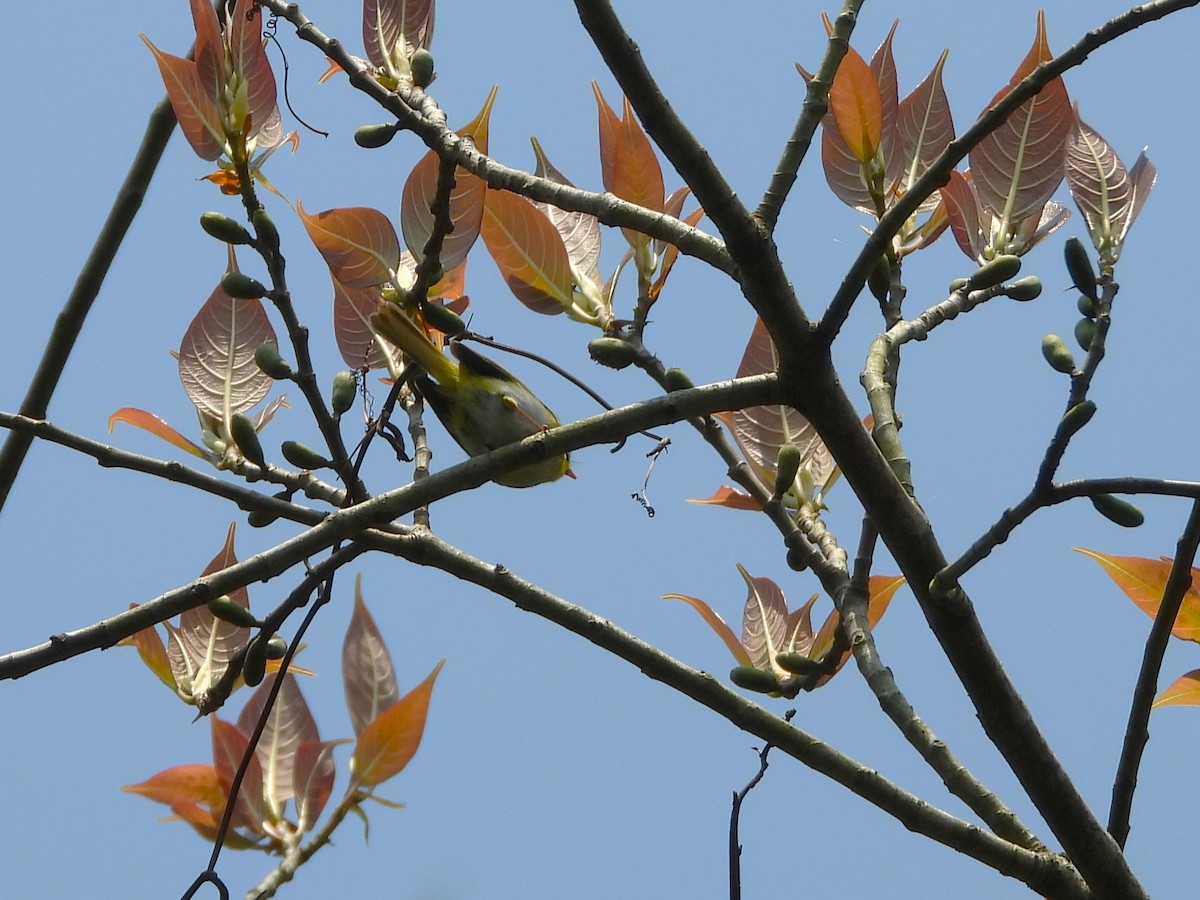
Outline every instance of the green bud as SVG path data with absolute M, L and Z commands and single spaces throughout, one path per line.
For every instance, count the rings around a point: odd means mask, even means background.
M 269 343 L 265 343 L 258 346 L 255 351 L 255 361 L 259 369 L 272 378 L 278 380 L 290 379 L 293 374 L 292 368 L 282 357 L 277 346 Z
M 280 237 L 273 220 L 263 207 L 259 207 L 254 212 L 251 220 L 255 228 L 257 236 L 261 245 L 272 253 L 278 253 L 280 246 Z
M 251 640 L 246 650 L 243 663 L 242 677 L 247 686 L 254 687 L 261 683 L 265 676 L 266 668 L 268 641 L 260 634 Z
M 284 441 L 281 446 L 282 455 L 292 465 L 305 470 L 315 470 L 331 466 L 330 460 L 305 445 L 295 441 Z
M 1089 498 L 1095 509 L 1108 519 L 1118 525 L 1129 528 L 1138 527 L 1144 523 L 1144 515 L 1140 509 L 1127 501 L 1110 494 L 1098 494 Z
M 1016 276 L 1020 270 L 1022 264 L 1020 258 L 1014 255 L 999 255 L 981 266 L 969 279 L 969 287 L 973 290 L 980 290 L 998 285 Z
M 791 673 L 804 676 L 815 674 L 823 669 L 823 664 L 803 654 L 789 652 L 776 655 L 776 663 L 782 668 Z
M 202 214 L 200 218 L 200 225 L 205 232 L 216 239 L 229 244 L 242 245 L 251 243 L 252 239 L 249 233 L 240 223 L 221 213 L 209 211 Z
M 617 337 L 606 336 L 593 339 L 587 345 L 589 355 L 596 362 L 606 367 L 618 370 L 626 368 L 634 362 L 637 354 L 635 349 L 629 342 Z
M 729 677 L 733 684 L 744 689 L 764 693 L 777 693 L 779 689 L 778 681 L 773 673 L 751 666 L 737 666 L 731 670 Z
M 207 607 L 210 613 L 217 618 L 243 628 L 257 627 L 259 622 L 248 609 L 227 595 L 222 595 L 208 602 Z
M 1005 295 L 1016 301 L 1024 302 L 1036 299 L 1042 291 L 1043 284 L 1037 275 L 1030 275 L 1012 282 L 1005 289 Z
M 960 277 L 951 281 L 948 287 L 948 291 L 951 293 L 955 293 L 964 291 L 970 286 L 970 279 Z
M 1096 332 L 1096 322 L 1086 317 L 1079 320 L 1074 327 L 1074 335 L 1077 342 L 1082 349 L 1089 351 Z
M 1084 295 L 1093 299 L 1098 299 L 1097 282 L 1097 276 L 1086 247 L 1078 237 L 1071 237 L 1064 244 L 1064 256 L 1068 273 L 1072 279 L 1074 286 Z
M 336 373 L 333 379 L 331 395 L 331 407 L 335 416 L 340 416 L 353 406 L 357 392 L 357 383 L 354 373 L 348 370 L 343 370 Z
M 1043 355 L 1052 368 L 1065 374 L 1070 374 L 1076 370 L 1076 362 L 1065 342 L 1060 336 L 1053 334 L 1047 334 L 1042 338 L 1041 347 Z
M 1094 320 L 1099 315 L 1099 305 L 1098 300 L 1081 294 L 1077 301 L 1077 308 L 1081 315 Z
M 220 286 L 229 296 L 235 299 L 261 299 L 266 293 L 267 289 L 262 283 L 238 271 L 229 271 L 222 277 Z
M 1090 400 L 1084 400 L 1071 407 L 1064 415 L 1059 426 L 1059 433 L 1065 437 L 1071 437 L 1084 427 L 1094 415 L 1097 408 L 1095 403 Z
M 891 268 L 886 255 L 878 258 L 867 277 L 867 288 L 879 303 L 887 303 L 890 294 L 891 284 Z
M 683 370 L 676 368 L 669 368 L 664 374 L 664 379 L 667 390 L 671 392 L 685 390 L 695 387 L 693 383 Z
M 427 302 L 420 309 L 427 324 L 443 334 L 453 337 L 463 335 L 467 330 L 465 323 L 460 316 L 448 307 L 439 303 Z
M 414 84 L 418 87 L 423 89 L 429 86 L 435 78 L 435 70 L 434 59 L 431 53 L 425 48 L 418 48 L 410 59 L 410 68 Z
M 271 637 L 267 642 L 266 649 L 266 657 L 271 660 L 280 659 L 286 654 L 287 648 L 287 641 L 281 636 L 277 634 Z
M 246 416 L 242 414 L 235 414 L 231 417 L 230 428 L 231 436 L 245 458 L 261 468 L 265 468 L 266 464 L 264 455 L 258 434 L 252 421 Z
M 781 498 L 791 490 L 800 467 L 801 461 L 801 453 L 799 447 L 790 441 L 780 447 L 777 458 L 773 499 Z
M 360 126 L 354 133 L 354 141 L 361 147 L 367 149 L 376 149 L 387 145 L 396 135 L 398 128 L 398 123 L 384 123 L 382 124 Z
M 803 552 L 796 548 L 789 547 L 786 554 L 786 563 L 793 571 L 800 572 L 805 571 L 808 567 L 807 558 Z

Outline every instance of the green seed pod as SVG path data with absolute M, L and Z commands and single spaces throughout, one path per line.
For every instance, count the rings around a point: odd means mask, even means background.
M 231 435 L 244 457 L 248 460 L 261 468 L 266 468 L 265 458 L 258 434 L 252 421 L 246 416 L 242 414 L 236 414 L 231 417 L 230 428 Z
M 890 264 L 886 256 L 881 256 L 872 268 L 867 278 L 867 288 L 879 303 L 887 303 L 891 288 L 891 269 Z
M 1065 437 L 1071 437 L 1084 427 L 1094 415 L 1097 408 L 1095 402 L 1088 400 L 1084 400 L 1071 407 L 1064 415 L 1059 426 L 1059 433 Z
M 808 568 L 808 564 L 807 559 L 801 551 L 795 548 L 788 548 L 786 555 L 786 563 L 793 571 L 802 572 Z
M 227 595 L 222 595 L 208 602 L 207 607 L 210 613 L 217 618 L 243 628 L 257 627 L 260 623 L 247 608 L 243 606 Z
M 1096 322 L 1086 317 L 1079 320 L 1076 324 L 1074 330 L 1074 335 L 1077 342 L 1082 349 L 1089 351 L 1096 332 Z
M 284 441 L 281 446 L 282 455 L 292 465 L 305 470 L 315 470 L 331 466 L 330 460 L 303 444 L 295 441 Z
M 266 649 L 266 657 L 271 660 L 280 659 L 286 654 L 287 648 L 287 641 L 281 636 L 277 634 L 271 637 L 267 642 Z
M 1064 244 L 1064 256 L 1068 273 L 1072 279 L 1074 286 L 1084 295 L 1094 300 L 1098 299 L 1097 282 L 1097 276 L 1086 247 L 1078 237 L 1071 237 Z
M 252 639 L 247 647 L 243 662 L 242 677 L 247 686 L 254 687 L 261 683 L 265 676 L 266 668 L 268 640 L 267 642 L 261 634 Z
M 801 464 L 801 453 L 799 447 L 790 441 L 780 447 L 777 458 L 773 499 L 781 498 L 792 489 Z
M 421 306 L 422 314 L 427 324 L 441 333 L 451 337 L 456 337 L 464 334 L 467 330 L 465 323 L 460 316 L 448 307 L 438 303 L 428 302 Z
M 737 666 L 731 670 L 729 677 L 733 684 L 744 689 L 764 693 L 776 693 L 779 689 L 779 685 L 775 676 L 770 672 L 750 666 Z
M 262 298 L 266 294 L 267 288 L 257 280 L 237 271 L 226 272 L 221 281 L 221 288 L 232 298 L 249 300 Z
M 1014 255 L 999 255 L 983 265 L 969 278 L 969 287 L 973 290 L 978 290 L 996 286 L 1016 276 L 1020 270 L 1022 264 L 1020 258 Z
M 428 87 L 435 78 L 435 70 L 434 57 L 426 48 L 418 48 L 410 59 L 410 68 L 414 85 L 422 89 Z
M 386 145 L 396 136 L 398 123 L 383 123 L 379 124 L 361 126 L 355 130 L 354 137 L 355 143 L 365 149 L 376 149 Z
M 587 345 L 589 355 L 596 362 L 604 366 L 617 370 L 624 369 L 634 362 L 637 354 L 633 346 L 621 338 L 607 336 L 593 339 Z
M 209 211 L 202 214 L 200 218 L 201 227 L 209 235 L 228 244 L 243 245 L 251 243 L 252 239 L 249 233 L 240 223 L 221 213 Z
M 1075 371 L 1077 367 L 1073 355 L 1062 338 L 1054 334 L 1047 334 L 1042 338 L 1041 347 L 1043 355 L 1052 368 L 1065 374 L 1070 374 Z
M 685 390 L 695 387 L 693 383 L 683 370 L 676 368 L 669 368 L 664 374 L 664 379 L 667 390 L 671 392 Z
M 259 242 L 263 247 L 273 253 L 278 253 L 280 246 L 280 236 L 273 220 L 263 207 L 259 206 L 254 212 L 251 219 L 256 231 Z
M 340 416 L 353 406 L 357 392 L 357 385 L 354 373 L 348 370 L 343 370 L 336 373 L 333 379 L 331 395 L 331 407 L 335 416 Z
M 1099 315 L 1099 304 L 1097 300 L 1081 294 L 1077 301 L 1077 308 L 1081 315 L 1094 320 Z
M 963 291 L 969 287 L 970 283 L 970 279 L 960 277 L 951 281 L 948 287 L 948 291 L 951 293 L 955 293 Z
M 267 343 L 258 346 L 255 351 L 255 362 L 259 369 L 272 378 L 278 380 L 290 379 L 293 374 L 292 368 L 282 357 L 277 346 Z
M 1144 523 L 1144 515 L 1140 509 L 1131 503 L 1110 494 L 1099 494 L 1089 497 L 1095 509 L 1108 519 L 1118 525 L 1129 528 L 1138 527 Z
M 1005 293 L 1011 299 L 1022 302 L 1034 300 L 1041 294 L 1043 286 L 1039 277 L 1035 275 L 1030 275 L 1008 284 Z
M 781 653 L 776 656 L 776 663 L 782 668 L 791 673 L 804 676 L 815 674 L 823 669 L 823 664 L 805 655 L 797 653 Z

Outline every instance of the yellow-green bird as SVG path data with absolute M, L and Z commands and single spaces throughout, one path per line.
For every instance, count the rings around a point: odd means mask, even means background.
M 372 323 L 380 333 L 420 366 L 430 377 L 418 376 L 416 382 L 418 389 L 451 436 L 470 456 L 478 456 L 558 425 L 558 418 L 519 379 L 499 365 L 460 342 L 452 342 L 451 350 L 457 362 L 443 353 L 404 312 L 393 303 L 383 302 L 372 316 Z M 510 487 L 527 487 L 556 480 L 564 475 L 574 476 L 570 470 L 568 456 L 563 454 L 519 468 L 496 478 L 497 483 Z

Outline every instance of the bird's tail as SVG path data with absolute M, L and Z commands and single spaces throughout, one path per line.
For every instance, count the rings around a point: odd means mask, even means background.
M 418 364 L 435 380 L 447 386 L 456 385 L 458 378 L 458 365 L 441 351 L 425 334 L 412 319 L 394 303 L 383 301 L 371 317 L 371 324 L 382 336 L 402 350 L 407 356 Z

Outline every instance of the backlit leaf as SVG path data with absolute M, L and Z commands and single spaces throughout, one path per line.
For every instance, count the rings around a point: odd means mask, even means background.
M 423 734 L 433 685 L 445 661 L 441 660 L 425 679 L 411 691 L 387 708 L 365 727 L 358 737 L 351 761 L 351 770 L 354 783 L 369 788 L 378 785 L 402 771 L 412 759 L 419 747 Z
M 351 369 L 388 367 L 384 351 L 380 346 L 386 346 L 394 365 L 398 359 L 398 351 L 375 333 L 370 324 L 370 316 L 377 308 L 381 298 L 378 288 L 351 288 L 334 278 L 333 283 L 334 290 L 333 315 L 335 337 L 343 359 Z
M 514 295 L 531 310 L 545 314 L 561 314 L 572 301 L 573 281 L 569 259 L 561 236 L 549 219 L 524 197 L 506 191 L 492 190 L 487 192 L 481 234 L 489 252 Z
M 134 646 L 142 662 L 174 693 L 177 688 L 165 647 L 156 626 L 149 626 L 118 642 L 118 646 Z M 137 604 L 131 603 L 130 608 L 136 608 Z
M 136 794 L 169 806 L 178 803 L 193 803 L 207 806 L 211 808 L 223 805 L 225 796 L 216 771 L 210 764 L 188 764 L 174 767 L 161 771 L 142 783 L 122 786 L 121 791 Z
M 986 237 L 983 232 L 979 203 L 971 182 L 971 172 L 963 173 L 951 170 L 947 183 L 940 189 L 941 201 L 952 232 L 959 247 L 972 260 L 983 262 L 983 253 Z
M 296 750 L 293 771 L 293 786 L 299 831 L 309 831 L 319 818 L 331 794 L 336 774 L 336 768 L 331 749 L 346 741 L 312 741 L 301 744 Z
M 196 63 L 158 50 L 145 36 L 141 35 L 143 41 L 154 55 L 168 95 L 184 136 L 196 154 L 205 160 L 212 161 L 222 156 L 226 146 L 222 114 L 211 93 L 204 91 Z
M 754 667 L 766 670 L 773 670 L 775 657 L 786 649 L 785 645 L 788 628 L 788 613 L 785 598 L 780 588 L 771 579 L 752 576 L 738 563 L 738 570 L 747 584 L 748 592 L 743 611 L 741 643 L 745 648 Z
M 363 41 L 368 60 L 375 66 L 387 70 L 393 70 L 393 59 L 398 55 L 409 57 L 414 50 L 421 47 L 428 48 L 431 42 L 435 15 L 433 0 L 365 0 L 363 7 Z
M 869 65 L 853 48 L 849 48 L 839 66 L 829 92 L 829 108 L 839 134 L 853 158 L 861 164 L 869 163 L 881 146 L 883 127 L 883 107 L 878 83 Z
M 619 198 L 654 211 L 662 211 L 664 207 L 665 193 L 661 169 L 652 145 L 636 119 L 628 100 L 624 97 L 623 114 L 619 119 L 603 96 L 598 85 L 593 81 L 593 89 L 599 112 L 599 137 L 602 177 L 605 189 Z M 650 238 L 628 229 L 621 229 L 632 247 L 648 246 Z
M 674 599 L 685 603 L 693 608 L 704 620 L 723 642 L 730 651 L 739 665 L 752 666 L 754 665 L 749 655 L 736 635 L 723 619 L 705 602 L 697 598 L 679 594 L 672 593 L 663 595 L 663 599 Z
M 560 234 L 569 259 L 576 272 L 598 285 L 602 282 L 599 267 L 601 232 L 598 220 L 590 214 L 563 210 L 550 204 L 535 201 L 535 206 L 544 213 Z M 536 160 L 535 175 L 566 186 L 574 186 L 548 159 L 536 138 L 531 138 Z
M 349 288 L 367 288 L 393 281 L 400 259 L 399 242 L 392 224 L 382 212 L 368 207 L 335 208 L 309 215 L 298 201 L 297 211 L 311 239 L 327 263 L 333 278 Z
M 276 105 L 276 83 L 266 54 L 262 31 L 262 12 L 260 6 L 247 0 L 240 0 L 228 23 L 231 64 L 233 71 L 246 87 L 249 119 L 249 127 L 245 136 L 249 139 L 262 132 L 281 128 Z
M 1172 566 L 1172 560 L 1162 558 L 1157 560 L 1145 558 L 1110 555 L 1076 546 L 1077 551 L 1097 561 L 1114 581 L 1141 610 L 1154 619 L 1157 614 Z M 1172 632 L 1174 636 L 1187 640 L 1200 642 L 1200 570 L 1192 566 L 1191 571 L 1192 584 L 1185 593 Z
M 130 407 L 123 407 L 110 415 L 107 425 L 109 433 L 113 430 L 114 425 L 119 422 L 129 424 L 147 431 L 167 441 L 173 445 L 193 455 L 210 461 L 215 459 L 215 455 L 190 441 L 159 417 L 146 411 Z
M 904 577 L 897 576 L 871 575 L 869 579 L 867 619 L 869 627 L 873 630 L 882 618 L 896 592 L 904 583 Z M 838 613 L 835 609 L 830 614 L 814 638 L 808 655 L 818 659 L 823 658 L 832 648 L 840 621 Z M 842 668 L 851 656 L 851 652 L 848 648 L 840 656 L 832 673 L 818 682 L 816 686 L 826 683 L 838 671 Z
M 361 574 L 356 578 L 354 608 L 343 643 L 342 654 L 342 672 L 345 697 L 353 731 L 356 736 L 383 710 L 392 705 L 400 696 L 393 663 L 382 636 L 362 597 Z
M 272 818 L 282 817 L 285 802 L 293 797 L 295 781 L 293 774 L 297 750 L 303 743 L 320 741 L 317 725 L 303 696 L 296 678 L 289 672 L 266 679 L 250 697 L 238 718 L 238 727 L 245 733 L 251 733 L 262 715 L 274 680 L 281 677 L 283 681 L 275 701 L 267 715 L 265 727 L 256 746 L 256 754 L 262 770 L 262 797 Z
M 228 797 L 234 778 L 249 745 L 248 733 L 212 714 L 210 718 L 214 764 L 223 797 Z M 234 826 L 261 832 L 264 819 L 262 770 L 256 754 L 251 754 L 237 795 L 233 820 Z
M 942 82 L 942 73 L 949 51 L 944 51 L 927 77 L 913 92 L 900 103 L 897 115 L 897 127 L 902 149 L 905 170 L 901 187 L 902 194 L 919 178 L 954 138 L 954 127 L 950 107 Z M 935 192 L 922 208 L 929 211 L 937 204 L 939 195 Z
M 1200 705 L 1200 669 L 1189 671 L 1166 688 L 1154 701 L 1152 708 L 1156 708 L 1174 705 Z

